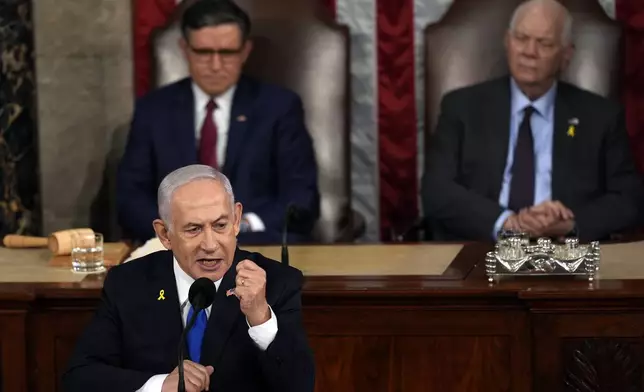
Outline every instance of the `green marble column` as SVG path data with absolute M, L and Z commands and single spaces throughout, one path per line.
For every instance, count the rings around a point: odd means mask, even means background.
M 39 181 L 37 153 L 37 135 L 35 115 L 35 87 L 33 45 L 33 29 L 31 15 L 31 0 L 0 0 L 0 164 L 0 237 L 10 233 L 40 235 Z

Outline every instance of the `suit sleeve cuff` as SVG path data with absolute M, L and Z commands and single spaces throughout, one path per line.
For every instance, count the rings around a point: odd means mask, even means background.
M 259 216 L 256 214 L 251 212 L 243 215 L 244 218 L 248 221 L 250 228 L 252 232 L 261 232 L 265 231 L 265 226 L 263 222 Z
M 163 384 L 168 374 L 159 374 L 161 375 L 156 375 L 152 377 L 139 389 L 135 392 L 161 392 L 162 390 Z
M 276 316 L 273 311 L 269 305 L 271 315 L 270 319 L 264 323 L 253 327 L 252 328 L 246 319 L 249 328 L 248 332 L 251 338 L 255 343 L 262 351 L 266 351 L 268 347 L 273 341 L 278 331 L 278 325 Z
M 514 213 L 510 210 L 504 210 L 499 216 L 496 221 L 494 225 L 492 236 L 493 239 L 496 240 L 498 239 L 498 235 L 508 217 L 509 217 Z

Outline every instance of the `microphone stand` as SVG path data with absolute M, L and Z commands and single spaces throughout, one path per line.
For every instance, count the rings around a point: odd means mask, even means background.
M 183 331 L 180 340 L 178 351 L 178 374 L 179 378 L 178 383 L 178 392 L 185 392 L 184 366 L 183 361 L 185 342 L 188 331 L 192 328 L 196 320 L 197 316 L 199 312 L 196 308 L 191 317 Z
M 287 215 L 284 223 L 282 235 L 281 259 L 281 260 L 283 264 L 288 266 L 289 264 L 289 257 L 287 245 L 288 229 L 288 220 L 289 222 L 290 215 L 287 210 Z

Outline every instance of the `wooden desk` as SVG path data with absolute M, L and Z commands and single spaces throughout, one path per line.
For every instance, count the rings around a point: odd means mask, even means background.
M 308 276 L 303 290 L 304 320 L 317 362 L 317 391 L 441 391 L 540 391 L 638 391 L 643 389 L 644 339 L 644 281 L 633 279 L 597 281 L 592 285 L 582 280 L 557 279 L 507 280 L 491 286 L 486 282 L 482 261 L 488 246 L 474 244 L 463 247 L 448 268 L 439 275 Z M 0 378 L 3 391 L 54 391 L 76 338 L 93 313 L 100 294 L 101 276 L 93 276 L 74 283 L 0 283 Z M 383 249 L 363 247 L 373 253 L 368 257 L 378 261 Z M 403 245 L 392 245 L 402 252 L 416 251 Z

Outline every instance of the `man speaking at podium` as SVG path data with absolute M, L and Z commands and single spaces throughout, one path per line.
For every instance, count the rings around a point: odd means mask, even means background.
M 301 318 L 301 272 L 260 255 L 236 248 L 243 205 L 236 203 L 230 181 L 213 167 L 202 165 L 192 165 L 175 170 L 163 179 L 158 190 L 158 206 L 160 218 L 153 222 L 155 232 L 168 251 L 160 251 L 111 269 L 105 279 L 101 303 L 93 319 L 79 340 L 63 378 L 64 391 L 123 391 L 162 392 L 177 391 L 179 385 L 178 350 L 181 345 L 187 355 L 182 362 L 186 391 L 285 392 L 290 391 L 305 392 L 314 390 L 315 368 Z M 204 279 L 208 278 L 214 286 L 212 305 L 193 311 L 193 288 Z M 185 346 L 181 337 L 188 320 L 195 320 L 185 335 Z

